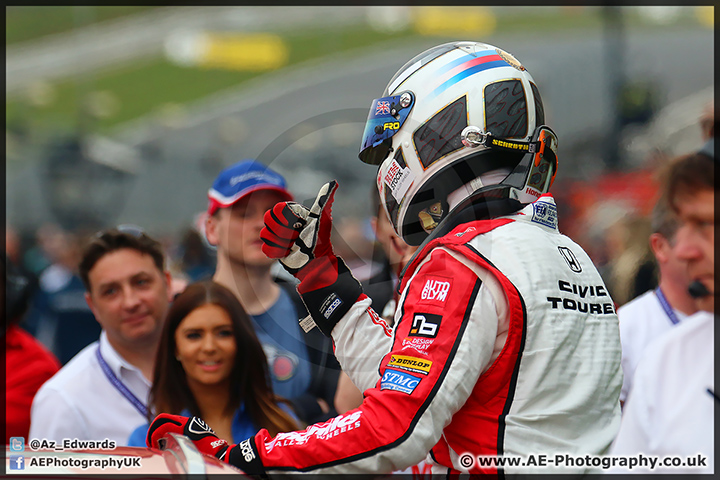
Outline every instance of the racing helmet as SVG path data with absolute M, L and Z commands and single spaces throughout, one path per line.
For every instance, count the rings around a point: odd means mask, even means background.
M 449 212 L 448 196 L 465 185 L 467 197 L 479 202 L 507 198 L 517 202 L 518 207 L 534 201 L 549 190 L 557 170 L 557 136 L 545 124 L 543 104 L 536 83 L 523 65 L 510 54 L 492 45 L 469 41 L 457 41 L 433 47 L 410 60 L 391 79 L 382 96 L 372 102 L 363 136 L 359 157 L 363 162 L 379 166 L 376 179 L 381 201 L 398 235 L 411 245 L 420 245 Z

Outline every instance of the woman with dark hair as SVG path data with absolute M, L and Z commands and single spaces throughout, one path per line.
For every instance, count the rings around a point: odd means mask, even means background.
M 148 420 L 161 413 L 201 416 L 211 426 L 218 436 L 233 444 L 255 434 L 260 428 L 266 428 L 271 434 L 298 429 L 298 422 L 287 401 L 276 396 L 272 391 L 265 354 L 246 313 L 236 297 L 226 288 L 210 281 L 190 284 L 174 301 L 168 313 L 160 342 L 149 399 L 151 413 Z M 129 446 L 144 446 L 148 424 L 135 429 L 128 441 Z

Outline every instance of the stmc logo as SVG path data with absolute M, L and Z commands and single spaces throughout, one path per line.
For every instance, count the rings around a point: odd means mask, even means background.
M 558 246 L 558 250 L 570 268 L 573 272 L 578 273 L 583 272 L 579 262 L 572 251 L 568 247 Z
M 24 456 L 10 456 L 9 459 L 9 464 L 10 470 L 24 470 Z

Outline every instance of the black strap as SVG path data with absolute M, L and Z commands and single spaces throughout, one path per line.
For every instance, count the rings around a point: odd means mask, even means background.
M 338 271 L 338 277 L 332 285 L 304 293 L 302 299 L 306 306 L 308 311 L 318 327 L 329 338 L 334 327 L 358 299 L 363 292 L 360 282 L 354 277 L 342 258 L 337 257 Z
M 266 472 L 261 460 L 255 441 L 255 437 L 250 437 L 229 449 L 226 453 L 228 457 L 227 459 L 221 458 L 223 460 L 250 475 L 258 476 L 261 478 L 267 478 Z

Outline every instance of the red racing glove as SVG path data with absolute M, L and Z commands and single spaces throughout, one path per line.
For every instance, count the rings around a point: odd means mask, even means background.
M 213 456 L 224 462 L 234 466 L 251 475 L 264 475 L 265 471 L 256 447 L 254 437 L 249 438 L 238 444 L 230 445 L 224 440 L 217 437 L 212 429 L 199 417 L 186 417 L 162 413 L 157 416 L 149 426 L 146 441 L 147 447 L 162 449 L 165 445 L 165 436 L 170 433 L 182 434 L 190 439 L 201 453 Z
M 337 258 L 333 253 L 330 238 L 332 223 L 331 211 L 335 192 L 338 186 L 337 181 L 333 180 L 322 187 L 313 205 L 310 209 L 298 203 L 289 201 L 276 204 L 274 208 L 266 212 L 264 219 L 265 225 L 260 235 L 263 242 L 262 250 L 269 258 L 278 258 L 287 271 L 292 274 L 302 282 L 312 269 L 308 269 L 313 260 L 321 258 Z
M 260 234 L 263 243 L 262 250 L 269 258 L 278 258 L 285 269 L 300 280 L 298 291 L 315 323 L 323 333 L 329 336 L 334 326 L 363 293 L 359 280 L 355 279 L 343 260 L 333 253 L 330 237 L 332 226 L 331 209 L 338 183 L 334 180 L 322 186 L 313 205 L 309 208 L 295 202 L 281 202 L 266 213 L 264 219 L 265 225 Z

